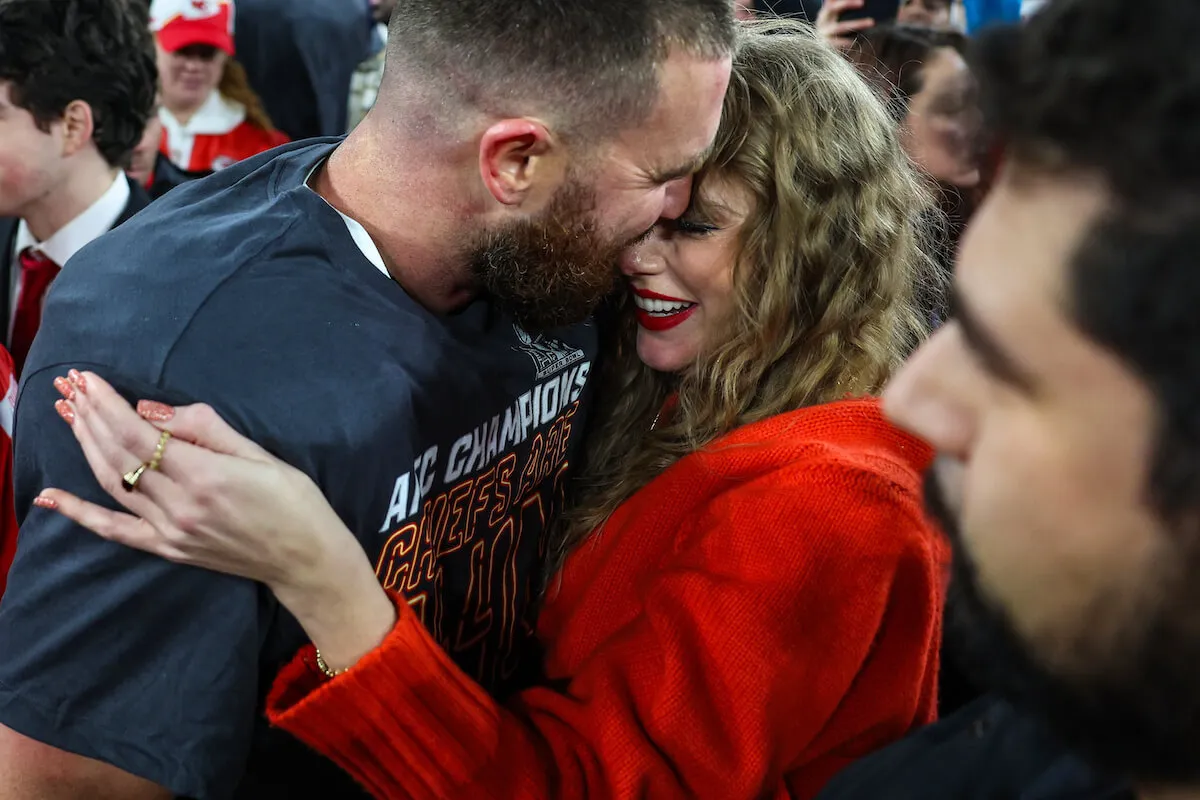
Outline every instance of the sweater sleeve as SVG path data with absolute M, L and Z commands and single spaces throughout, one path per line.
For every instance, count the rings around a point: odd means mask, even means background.
M 810 465 L 735 488 L 713 499 L 656 578 L 641 588 L 645 612 L 598 646 L 563 689 L 531 688 L 501 706 L 455 667 L 401 600 L 399 622 L 384 643 L 348 672 L 326 683 L 314 678 L 303 653 L 278 678 L 267 708 L 273 721 L 345 768 L 378 798 L 746 798 L 787 793 L 808 797 L 843 764 L 928 720 L 935 699 L 927 685 L 936 665 L 941 564 L 911 497 L 902 502 L 903 491 L 870 471 Z M 811 765 L 807 777 L 795 782 L 788 774 Z

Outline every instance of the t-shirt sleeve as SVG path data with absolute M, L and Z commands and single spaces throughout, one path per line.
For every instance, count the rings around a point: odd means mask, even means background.
M 17 514 L 23 525 L 0 616 L 0 723 L 32 738 L 64 750 L 104 761 L 164 786 L 175 794 L 198 798 L 231 795 L 249 752 L 257 709 L 259 648 L 275 606 L 267 593 L 254 582 L 171 563 L 104 540 L 55 513 L 30 506 L 40 489 L 54 486 L 113 508 L 116 504 L 101 490 L 68 426 L 55 413 L 53 379 L 71 366 L 93 370 L 112 382 L 128 398 L 154 397 L 175 404 L 189 401 L 113 375 L 100 366 L 62 365 L 30 375 L 22 386 L 16 419 L 15 481 Z

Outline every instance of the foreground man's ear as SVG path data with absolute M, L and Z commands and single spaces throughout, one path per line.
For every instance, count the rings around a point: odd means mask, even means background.
M 525 118 L 499 120 L 485 130 L 480 140 L 479 157 L 480 173 L 486 187 L 498 203 L 511 206 L 520 205 L 537 196 L 550 196 L 563 179 L 565 172 L 565 154 L 562 146 L 543 123 Z

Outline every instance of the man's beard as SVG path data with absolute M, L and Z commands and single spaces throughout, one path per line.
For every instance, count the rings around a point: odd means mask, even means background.
M 600 236 L 593 217 L 594 195 L 581 183 L 571 179 L 552 199 L 547 209 L 537 218 L 512 222 L 498 229 L 487 231 L 469 255 L 472 272 L 482 288 L 526 330 L 539 331 L 582 322 L 614 287 L 620 255 L 631 241 L 614 241 Z
M 925 483 L 927 512 L 938 522 L 952 542 L 954 557 L 945 628 L 948 647 L 973 677 L 1027 711 L 1045 720 L 1057 735 L 1107 772 L 1125 775 L 1148 785 L 1180 785 L 1200 780 L 1200 578 L 1200 554 L 1194 546 L 1178 554 L 1178 580 L 1161 574 L 1147 574 L 1143 580 L 1160 582 L 1162 592 L 1146 612 L 1131 616 L 1131 623 L 1098 650 L 1105 655 L 1071 677 L 1057 674 L 1036 658 L 1033 647 L 1019 636 L 1006 611 L 982 592 L 978 571 L 933 471 L 928 472 Z M 1069 632 L 1079 639 L 1114 629 L 1111 625 L 1092 625 L 1086 619 L 1074 621 L 1089 628 Z

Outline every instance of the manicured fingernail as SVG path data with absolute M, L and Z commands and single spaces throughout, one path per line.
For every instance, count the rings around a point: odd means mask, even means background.
M 73 425 L 76 420 L 74 411 L 66 400 L 58 400 L 55 404 L 56 411 L 64 421 L 69 424 Z
M 39 496 L 34 499 L 33 504 L 38 507 L 50 510 L 57 510 L 59 506 L 57 501 L 49 497 L 39 495 Z
M 77 370 L 71 369 L 68 374 L 71 382 L 80 393 L 87 394 L 87 384 L 85 376 Z
M 76 396 L 75 390 L 70 382 L 66 378 L 60 377 L 56 377 L 53 382 L 53 385 L 66 400 L 74 400 Z
M 175 411 L 174 407 L 155 401 L 142 400 L 137 403 L 137 410 L 140 416 L 149 421 L 154 422 L 164 422 L 169 421 L 175 416 Z

